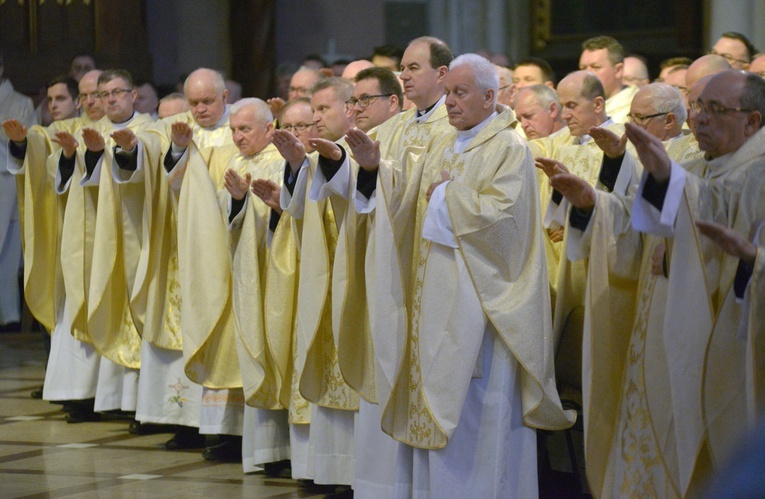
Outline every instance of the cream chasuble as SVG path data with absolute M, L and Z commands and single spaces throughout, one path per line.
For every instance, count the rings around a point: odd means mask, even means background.
M 137 328 L 141 324 L 135 324 L 130 310 L 126 269 L 126 257 L 138 252 L 129 232 L 123 231 L 123 216 L 120 190 L 112 177 L 115 141 L 109 136 L 117 127 L 107 120 L 101 122 L 100 131 L 104 137 L 106 145 L 102 156 L 92 174 L 94 178 L 83 181 L 84 190 L 97 189 L 98 201 L 92 253 L 92 270 L 88 286 L 88 332 L 98 352 L 111 361 L 128 368 L 140 368 L 141 339 Z M 136 134 L 153 124 L 153 120 L 149 114 L 141 114 L 133 117 L 126 126 Z
M 245 400 L 248 405 L 263 409 L 285 409 L 289 407 L 290 378 L 286 374 L 291 366 L 292 338 L 288 330 L 283 337 L 274 337 L 267 335 L 265 323 L 266 315 L 266 283 L 269 252 L 267 243 L 271 210 L 264 202 L 249 192 L 243 211 L 236 219 L 243 218 L 239 224 L 235 220 L 229 233 L 233 267 L 233 302 L 237 331 L 237 350 L 242 377 Z M 227 167 L 244 176 L 249 172 L 253 179 L 269 179 L 281 185 L 283 174 L 284 160 L 273 145 L 269 145 L 250 159 L 238 154 L 233 157 Z M 282 301 L 271 305 L 276 309 L 272 312 L 291 316 L 290 310 L 282 310 Z
M 679 486 L 680 494 L 695 493 L 701 484 L 720 463 L 747 425 L 746 363 L 746 342 L 737 338 L 742 309 L 736 302 L 732 288 L 738 260 L 726 254 L 698 232 L 693 221 L 699 219 L 715 221 L 734 228 L 740 235 L 747 236 L 753 222 L 765 214 L 764 169 L 765 130 L 760 130 L 735 152 L 709 162 L 704 179 L 686 173 L 673 163 L 670 192 L 676 183 L 683 190 L 680 196 L 667 196 L 662 212 L 657 216 L 653 207 L 638 209 L 638 203 L 645 207 L 648 203 L 638 197 L 633 212 L 633 226 L 665 236 L 673 232 L 674 238 L 670 255 L 670 273 L 663 330 L 664 349 L 669 372 L 666 378 L 671 397 L 675 437 L 677 443 Z M 647 384 L 646 389 L 650 406 L 653 387 Z M 652 216 L 659 221 L 649 225 L 644 221 Z
M 629 85 L 624 87 L 621 91 L 606 100 L 605 105 L 605 111 L 607 116 L 617 123 L 626 123 L 628 120 L 628 115 L 630 111 L 631 103 L 634 96 L 640 89 L 636 86 Z
M 177 165 L 176 168 L 185 168 L 178 209 L 178 245 L 179 279 L 184 312 L 181 316 L 185 370 L 189 379 L 210 389 L 242 388 L 241 375 L 237 358 L 235 324 L 232 305 L 231 270 L 227 230 L 228 222 L 221 206 L 217 186 L 222 184 L 222 175 L 231 158 L 239 152 L 235 145 L 230 145 L 199 150 L 192 142 L 187 150 L 188 160 L 185 166 Z
M 377 188 L 378 200 L 385 196 L 386 204 L 376 206 L 376 241 L 375 253 L 377 277 L 391 272 L 385 262 L 388 255 L 395 255 L 403 247 L 412 247 L 413 253 L 400 259 L 413 265 L 409 268 L 400 263 L 402 274 L 389 276 L 391 280 L 406 275 L 396 308 L 384 312 L 407 314 L 402 358 L 397 366 L 389 399 L 380 401 L 383 406 L 382 429 L 400 441 L 419 448 L 436 449 L 444 447 L 457 425 L 471 377 L 478 374 L 476 364 L 486 325 L 489 320 L 519 362 L 524 420 L 529 427 L 562 429 L 572 425 L 575 415 L 562 411 L 554 382 L 547 287 L 538 284 L 546 281 L 537 184 L 531 156 L 523 141 L 510 129 L 515 114 L 503 106 L 503 112 L 483 128 L 460 155 L 452 152 L 456 131 L 441 137 L 432 144 L 433 156 L 424 161 L 414 153 L 407 163 L 381 162 Z M 427 206 L 424 195 L 432 182 L 440 178 L 441 169 L 448 170 L 454 179 L 445 190 L 449 216 L 459 248 L 453 251 L 420 237 Z M 473 285 L 449 295 L 472 297 L 474 307 L 468 315 L 460 314 L 462 307 L 436 297 L 454 286 L 455 265 L 464 265 Z M 391 320 L 388 324 L 374 323 L 375 338 L 387 332 L 396 337 L 400 325 Z M 379 228 L 394 225 L 399 236 L 409 238 L 409 244 L 397 245 L 392 233 L 385 234 Z M 412 222 L 402 226 L 397 214 L 412 213 Z M 413 187 L 418 193 L 412 206 L 406 206 L 407 195 Z M 390 248 L 385 256 L 378 250 L 385 244 Z M 387 286 L 377 296 L 388 294 Z
M 754 242 L 757 247 L 757 254 L 753 268 L 753 273 L 744 295 L 744 303 L 739 337 L 746 337 L 747 345 L 746 365 L 747 381 L 747 405 L 749 412 L 749 424 L 753 427 L 765 416 L 765 230 L 761 225 L 754 238 Z
M 627 191 L 598 192 L 595 210 L 585 233 L 568 228 L 568 258 L 589 258 L 586 288 L 583 347 L 583 398 L 588 484 L 596 497 L 652 494 L 666 497 L 678 494 L 667 470 L 675 461 L 674 440 L 666 438 L 667 426 L 671 421 L 667 398 L 663 400 L 664 412 L 649 413 L 644 385 L 666 373 L 666 365 L 657 363 L 644 370 L 643 350 L 662 346 L 646 336 L 663 319 L 666 296 L 666 279 L 651 275 L 653 249 L 664 240 L 638 233 L 630 228 L 630 210 L 642 169 L 628 152 L 621 167 L 631 174 Z M 689 134 L 664 142 L 667 152 L 691 171 L 701 171 L 704 165 L 694 137 Z M 642 445 L 634 446 L 633 441 L 642 441 Z M 659 430 L 665 437 L 653 434 Z M 625 334 L 626 329 L 633 331 L 630 335 Z

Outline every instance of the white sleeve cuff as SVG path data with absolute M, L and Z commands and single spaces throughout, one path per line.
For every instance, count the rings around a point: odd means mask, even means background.
M 661 212 L 641 196 L 649 173 L 644 171 L 634 202 L 631 217 L 633 227 L 639 231 L 653 234 L 662 237 L 673 237 L 675 221 L 684 192 L 684 187 L 687 174 L 685 170 L 674 161 L 672 161 L 669 183 L 663 206 Z
M 98 186 L 100 178 L 104 157 L 104 152 L 101 156 L 96 164 L 95 168 L 90 176 L 83 175 L 79 185 L 83 187 L 90 186 Z
M 298 171 L 298 180 L 291 195 L 285 185 L 282 187 L 280 195 L 280 204 L 283 210 L 289 213 L 295 219 L 302 219 L 303 217 L 308 174 L 306 171 L 310 162 L 306 156 Z M 290 168 L 288 163 L 286 168 Z
M 124 156 L 129 156 L 134 155 L 136 158 L 136 164 L 137 166 L 135 171 L 125 170 L 120 168 L 116 160 L 112 164 L 112 176 L 115 182 L 119 184 L 136 183 L 142 182 L 144 178 L 143 157 L 143 144 L 139 141 L 136 147 L 131 151 L 125 151 L 118 147 L 115 150 L 115 154 L 120 154 Z
M 349 157 L 347 153 L 345 158 L 339 169 L 330 181 L 327 180 L 318 164 L 309 193 L 309 199 L 314 202 L 329 198 L 332 195 L 340 196 L 344 199 L 348 199 L 350 185 L 351 171 Z
M 433 192 L 429 201 L 423 226 L 422 237 L 433 242 L 456 249 L 458 246 L 452 227 L 445 196 L 446 187 L 449 182 L 448 181 L 439 185 Z

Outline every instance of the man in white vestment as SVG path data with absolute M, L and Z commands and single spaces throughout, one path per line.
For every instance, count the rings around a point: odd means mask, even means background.
M 603 85 L 606 98 L 605 104 L 606 108 L 606 114 L 617 123 L 626 123 L 631 101 L 638 88 L 634 86 L 623 83 L 624 60 L 626 53 L 621 44 L 613 38 L 608 36 L 598 36 L 586 40 L 582 45 L 583 50 L 579 62 L 579 70 L 590 70 L 597 75 Z
M 0 325 L 20 322 L 21 306 L 18 279 L 22 256 L 20 229 L 16 190 L 16 180 L 8 171 L 8 137 L 4 131 L 0 131 Z M 35 124 L 34 107 L 31 99 L 15 91 L 10 81 L 3 77 L 4 69 L 3 56 L 0 52 L 0 123 L 14 118 L 27 128 Z
M 515 119 L 511 109 L 495 106 L 499 79 L 493 65 L 478 55 L 468 54 L 454 60 L 444 78 L 449 123 L 456 129 L 435 139 L 429 151 L 402 169 L 402 161 L 381 159 L 380 144 L 359 131 L 350 130 L 347 141 L 360 168 L 355 184 L 355 209 L 375 209 L 374 269 L 377 291 L 372 294 L 372 326 L 380 380 L 389 379 L 390 390 L 380 402 L 383 431 L 410 447 L 399 461 L 391 497 L 533 497 L 537 495 L 535 427 L 564 428 L 572 424 L 574 416 L 561 410 L 552 374 L 549 309 L 536 175 L 528 149 L 511 127 Z M 381 251 L 399 261 L 403 274 L 392 273 Z M 391 358 L 384 342 L 399 343 Z M 397 246 L 413 253 L 395 256 Z M 399 217 L 407 210 L 413 217 Z
M 651 136 L 631 126 L 627 128 L 627 136 L 634 143 L 645 170 L 632 210 L 632 225 L 639 230 L 673 239 L 668 256 L 670 268 L 663 332 L 664 348 L 669 368 L 665 388 L 671 395 L 675 438 L 678 456 L 679 495 L 693 494 L 727 456 L 738 438 L 760 418 L 756 408 L 762 404 L 760 371 L 761 355 L 749 343 L 752 339 L 738 332 L 744 310 L 737 301 L 740 279 L 746 270 L 738 256 L 728 255 L 711 240 L 701 236 L 695 221 L 708 221 L 723 225 L 746 237 L 764 214 L 765 131 L 763 127 L 765 83 L 759 76 L 739 71 L 725 71 L 711 78 L 697 100 L 690 102 L 699 146 L 706 153 L 707 169 L 702 178 L 689 173 L 673 161 Z
M 514 109 L 518 120 L 526 137 L 530 140 L 550 136 L 564 129 L 566 125 L 562 118 L 562 108 L 558 100 L 556 91 L 545 85 L 534 85 L 520 89 L 518 94 Z

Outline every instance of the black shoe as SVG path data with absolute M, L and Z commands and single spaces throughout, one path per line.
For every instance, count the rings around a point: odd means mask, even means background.
M 199 434 L 198 429 L 182 426 L 178 426 L 173 437 L 165 443 L 165 448 L 171 451 L 189 449 L 197 449 L 205 447 L 205 436 Z
M 291 460 L 283 460 L 279 461 L 270 463 L 265 463 L 263 466 L 265 475 L 270 477 L 279 478 L 288 478 L 288 479 L 292 477 L 291 468 Z
M 349 486 L 337 486 L 336 492 L 325 495 L 325 499 L 352 499 L 354 495 L 353 489 Z
M 211 446 L 205 448 L 202 454 L 203 458 L 210 461 L 233 462 L 242 462 L 242 444 L 241 437 L 228 435 L 221 439 L 221 443 Z
M 145 423 L 143 424 L 139 421 L 131 421 L 128 428 L 128 432 L 135 435 L 148 435 L 162 433 L 173 433 L 174 429 L 172 425 Z
M 43 395 L 43 387 L 41 386 L 40 388 L 35 390 L 31 392 L 30 396 L 34 399 L 42 399 Z
M 73 411 L 66 415 L 65 419 L 67 423 L 73 424 L 85 422 L 94 422 L 101 421 L 101 414 L 95 412 L 89 411 Z

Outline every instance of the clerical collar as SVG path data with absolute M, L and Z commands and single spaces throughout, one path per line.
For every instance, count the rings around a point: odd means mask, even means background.
M 127 120 L 123 122 L 119 123 L 112 123 L 112 125 L 113 129 L 117 130 L 121 130 L 127 128 L 127 127 L 134 118 L 138 115 L 138 111 L 134 111 L 133 115 Z
M 496 117 L 499 114 L 495 111 L 483 121 L 472 128 L 467 130 L 457 130 L 457 138 L 454 147 L 454 152 L 458 154 L 464 152 L 464 151 L 470 143 L 490 121 Z
M 221 127 L 222 126 L 226 126 L 229 120 L 230 108 L 230 104 L 226 104 L 224 112 L 222 116 L 218 122 L 216 123 L 215 128 Z
M 589 134 L 585 134 L 579 138 L 579 142 L 577 142 L 581 145 L 588 143 L 592 138 Z M 608 119 L 597 127 L 600 128 L 604 128 L 608 126 L 613 125 L 615 122 L 609 117 L 606 118 Z
M 417 110 L 415 116 L 415 121 L 419 124 L 426 122 L 437 108 L 444 103 L 445 99 L 445 95 L 442 95 L 440 99 L 434 104 L 423 111 Z

